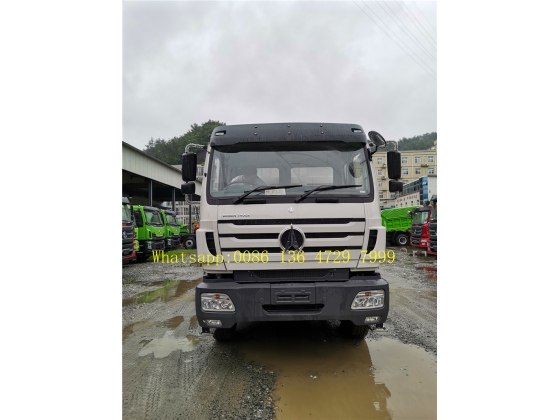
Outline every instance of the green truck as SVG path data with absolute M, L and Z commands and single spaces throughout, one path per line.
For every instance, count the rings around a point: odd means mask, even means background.
M 135 205 L 133 208 L 136 225 L 138 232 L 139 250 L 137 253 L 137 261 L 145 261 L 151 256 L 153 250 L 165 250 L 165 228 L 162 215 L 160 209 L 154 207 Z
M 180 227 L 177 221 L 176 216 L 176 212 L 166 208 L 161 208 L 160 212 L 162 217 L 165 230 L 164 238 L 165 246 L 165 250 L 169 250 L 178 248 L 181 244 Z
M 382 210 L 381 212 L 382 224 L 386 229 L 386 237 L 387 241 L 395 245 L 404 246 L 409 245 L 410 241 L 410 231 L 412 220 L 409 212 L 413 212 L 418 206 L 410 206 L 408 207 L 394 208 Z

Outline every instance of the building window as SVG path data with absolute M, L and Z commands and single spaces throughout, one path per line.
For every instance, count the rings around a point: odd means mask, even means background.
M 383 192 L 379 193 L 379 198 L 382 199 L 383 199 L 383 193 L 381 193 Z
M 428 170 L 428 174 L 433 175 L 435 172 L 434 168 L 429 168 Z
M 378 187 L 382 187 L 383 185 L 383 183 L 382 182 L 378 182 Z
M 420 168 L 415 168 L 415 174 L 420 174 L 421 172 Z
M 377 158 L 377 164 L 382 164 L 382 158 Z
M 421 157 L 415 157 L 414 160 L 415 158 L 415 163 L 420 163 L 421 161 Z
M 408 159 L 407 157 L 402 157 L 402 163 L 407 163 Z
M 432 156 L 428 156 L 428 161 L 429 163 L 433 163 L 434 161 L 434 157 Z
M 408 168 L 403 168 L 402 171 L 403 175 L 408 175 Z
M 378 170 L 377 173 L 378 176 L 381 176 L 382 174 L 382 170 Z

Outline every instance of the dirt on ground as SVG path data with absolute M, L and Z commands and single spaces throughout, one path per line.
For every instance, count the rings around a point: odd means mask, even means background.
M 217 343 L 210 334 L 202 334 L 196 318 L 194 297 L 195 287 L 201 280 L 204 269 L 186 264 L 136 263 L 123 266 L 122 308 L 123 312 L 123 419 L 436 419 L 437 315 L 437 262 L 433 256 L 412 255 L 413 248 L 393 248 L 398 253 L 394 264 L 384 265 L 379 271 L 390 284 L 390 308 L 386 332 L 370 332 L 365 339 L 346 339 L 340 334 L 338 322 L 299 322 L 249 323 L 239 325 L 236 338 L 231 342 Z

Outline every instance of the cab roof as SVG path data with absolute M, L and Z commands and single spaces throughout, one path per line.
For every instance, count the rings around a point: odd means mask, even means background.
M 210 140 L 210 146 L 228 145 L 240 143 L 292 141 L 306 142 L 313 141 L 323 142 L 328 141 L 356 142 L 367 144 L 367 137 L 365 132 L 361 126 L 357 124 L 327 123 L 268 123 L 264 124 L 225 125 L 216 127 L 213 131 Z

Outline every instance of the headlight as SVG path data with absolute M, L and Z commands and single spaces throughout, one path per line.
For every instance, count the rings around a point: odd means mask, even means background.
M 228 295 L 219 293 L 202 293 L 201 296 L 201 307 L 203 312 L 235 312 L 235 307 L 231 299 Z
M 363 291 L 358 293 L 354 299 L 351 306 L 351 310 L 362 310 L 382 308 L 384 305 L 384 299 L 385 295 L 384 290 L 374 290 L 370 291 Z

